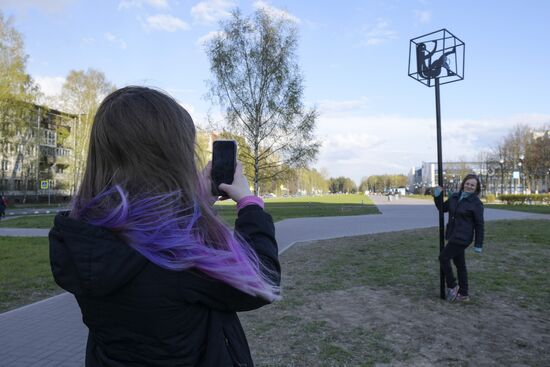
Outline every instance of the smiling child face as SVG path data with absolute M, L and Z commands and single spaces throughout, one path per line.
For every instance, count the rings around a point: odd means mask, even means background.
M 477 181 L 475 178 L 471 178 L 464 183 L 464 186 L 463 191 L 469 193 L 473 193 L 476 191 L 477 185 Z

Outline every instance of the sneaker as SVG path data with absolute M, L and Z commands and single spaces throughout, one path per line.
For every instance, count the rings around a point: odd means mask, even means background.
M 459 294 L 457 294 L 456 298 L 456 302 L 468 302 L 470 301 L 470 297 L 466 295 L 467 296 L 463 295 L 462 296 L 459 292 Z
M 448 302 L 454 302 L 457 297 L 459 288 L 459 286 L 458 285 L 453 288 L 447 288 L 447 292 L 446 299 Z

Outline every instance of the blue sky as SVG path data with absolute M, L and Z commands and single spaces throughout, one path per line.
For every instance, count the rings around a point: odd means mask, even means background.
M 208 62 L 200 40 L 219 29 L 218 21 L 237 5 L 247 15 L 259 7 L 295 22 L 299 30 L 299 63 L 303 72 L 306 104 L 320 109 L 316 136 L 324 142 L 315 167 L 326 168 L 331 176 L 345 175 L 357 181 L 364 176 L 388 173 L 405 173 L 423 161 L 436 161 L 434 89 L 425 87 L 407 76 L 409 39 L 446 27 L 466 43 L 465 80 L 441 86 L 442 110 L 443 152 L 445 160 L 474 159 L 480 151 L 494 147 L 516 124 L 525 123 L 536 128 L 550 123 L 550 24 L 550 1 L 540 0 L 513 1 L 479 0 L 452 1 L 440 0 L 337 1 L 137 0 L 86 1 L 70 0 L 0 0 L 0 6 L 5 16 L 13 16 L 15 27 L 24 35 L 26 52 L 29 56 L 28 71 L 40 84 L 46 94 L 56 94 L 70 70 L 98 68 L 116 85 L 141 84 L 159 87 L 169 92 L 188 108 L 198 125 L 205 125 L 206 113 L 219 117 L 219 109 L 204 98 L 207 80 L 211 78 Z

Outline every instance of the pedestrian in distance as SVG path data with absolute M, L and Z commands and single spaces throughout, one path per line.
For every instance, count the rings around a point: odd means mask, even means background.
M 442 189 L 439 185 L 434 190 L 434 200 L 437 208 L 449 213 L 445 236 L 448 242 L 439 256 L 440 265 L 444 275 L 447 289 L 445 298 L 450 302 L 458 301 L 460 302 L 469 301 L 469 295 L 468 278 L 465 257 L 465 251 L 474 241 L 474 251 L 477 255 L 482 253 L 484 234 L 484 208 L 479 196 L 481 187 L 479 178 L 473 174 L 468 174 L 462 181 L 459 191 L 450 195 L 449 199 L 443 202 Z M 451 259 L 456 266 L 458 281 L 457 285 L 451 264 Z
M 237 203 L 238 215 L 233 233 L 214 212 L 210 180 L 211 164 L 199 173 L 196 164 L 195 126 L 189 113 L 165 93 L 147 87 L 124 87 L 107 96 L 99 107 L 92 126 L 86 167 L 80 187 L 71 205 L 71 210 L 57 215 L 49 235 L 51 269 L 57 284 L 74 295 L 81 309 L 83 320 L 89 330 L 85 361 L 86 367 L 105 366 L 203 366 L 253 366 L 250 350 L 237 313 L 258 308 L 280 299 L 280 269 L 274 225 L 271 216 L 263 210 L 263 201 L 252 194 L 238 161 L 232 184 L 220 184 L 218 188 Z
M 0 197 L 0 221 L 4 216 L 5 218 L 5 212 L 8 206 L 8 201 L 6 197 L 5 198 L 4 193 L 2 193 Z

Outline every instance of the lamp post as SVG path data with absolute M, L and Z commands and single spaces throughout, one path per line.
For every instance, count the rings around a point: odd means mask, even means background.
M 501 176 L 501 196 L 504 192 L 503 193 L 504 178 L 504 171 L 503 173 L 504 160 L 502 157 L 499 162 L 500 166 Z
M 465 43 L 459 39 L 446 29 L 442 29 L 415 38 L 410 40 L 409 55 L 409 66 L 408 75 L 428 87 L 435 86 L 436 128 L 437 151 L 438 185 L 443 187 L 443 165 L 441 127 L 440 90 L 440 85 L 459 81 L 464 79 L 464 61 Z M 441 206 L 439 212 L 439 253 L 444 249 L 444 214 Z M 443 271 L 440 267 L 440 297 L 445 300 L 445 284 Z M 442 193 L 438 200 L 443 200 L 446 194 Z
M 523 162 L 525 157 L 522 153 L 519 157 L 519 161 L 518 165 L 520 170 L 519 183 L 521 187 L 521 189 L 520 193 L 524 194 L 525 192 L 525 182 L 524 178 L 522 181 L 523 173 Z

